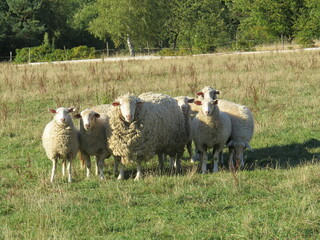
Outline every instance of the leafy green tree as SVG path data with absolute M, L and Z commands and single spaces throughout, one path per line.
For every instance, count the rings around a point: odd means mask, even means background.
M 166 25 L 170 44 L 172 44 L 174 49 L 178 45 L 182 47 L 192 48 L 204 52 L 214 50 L 217 46 L 221 45 L 228 40 L 228 31 L 226 23 L 226 6 L 224 5 L 224 1 L 216 0 L 175 0 L 173 1 L 169 1 L 170 9 L 170 15 L 166 22 Z
M 41 0 L 35 0 L 31 1 L 25 0 L 7 0 L 7 5 L 6 20 L 5 18 L 7 29 L 6 34 L 11 40 L 11 47 L 17 48 L 23 46 L 33 46 L 41 44 L 42 39 L 45 28 L 44 25 L 35 17 L 40 9 L 42 2 Z
M 320 1 L 318 0 L 306 0 L 305 5 L 300 16 L 299 17 L 294 26 L 295 32 L 295 36 L 297 40 L 297 42 L 307 46 L 311 45 L 314 43 L 314 39 L 319 39 L 320 37 Z
M 293 26 L 297 18 L 298 18 L 300 9 L 303 3 L 303 0 L 233 0 L 233 14 L 238 17 L 240 23 L 239 28 L 239 32 L 242 38 L 247 39 L 254 40 L 258 42 L 264 42 L 270 40 L 275 40 L 281 37 L 291 41 L 293 36 Z
M 161 33 L 161 29 L 164 23 L 163 15 L 166 8 L 164 0 L 160 0 L 156 1 L 152 0 L 97 0 L 95 6 L 98 11 L 98 16 L 90 22 L 89 29 L 91 33 L 103 40 L 110 36 L 117 47 L 127 42 L 130 53 L 133 57 L 134 53 L 134 48 L 133 43 L 138 46 L 145 46 L 148 44 L 151 46 L 158 44 Z

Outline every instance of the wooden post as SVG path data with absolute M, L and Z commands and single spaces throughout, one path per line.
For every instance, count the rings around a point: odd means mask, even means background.
M 29 64 L 31 61 L 31 49 L 29 48 L 28 61 Z
M 107 41 L 106 43 L 107 53 L 107 57 L 109 57 L 109 46 Z
M 13 59 L 12 58 L 12 52 L 10 50 L 10 61 L 11 63 Z

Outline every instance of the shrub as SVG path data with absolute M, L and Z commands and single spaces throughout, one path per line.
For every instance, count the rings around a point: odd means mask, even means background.
M 54 49 L 46 44 L 35 47 L 18 49 L 16 51 L 16 56 L 14 60 L 15 63 L 37 62 L 52 61 L 76 60 L 79 59 L 86 59 L 90 58 L 91 59 L 96 57 L 96 51 L 94 47 L 80 46 L 70 49 L 63 50 L 61 49 Z M 28 56 L 30 52 L 30 57 Z

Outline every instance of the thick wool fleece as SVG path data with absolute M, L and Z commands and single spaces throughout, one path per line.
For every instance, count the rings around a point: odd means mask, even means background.
M 222 150 L 225 144 L 230 136 L 231 132 L 231 123 L 230 119 L 228 115 L 224 113 L 219 111 L 219 107 L 215 106 L 211 116 L 205 116 L 201 110 L 199 112 L 193 120 L 191 130 L 192 128 L 192 136 L 195 143 L 197 149 L 201 151 L 207 151 L 208 148 L 220 149 Z
M 231 139 L 237 142 L 247 142 L 249 143 L 253 135 L 254 127 L 254 121 L 253 116 L 249 108 L 245 106 L 229 101 L 220 99 L 218 103 L 218 106 L 220 110 L 227 113 L 230 117 L 232 124 L 232 128 Z
M 111 149 L 114 155 L 122 157 L 122 162 L 125 164 L 131 161 L 135 161 L 137 157 L 144 160 L 147 160 L 158 153 L 164 153 L 173 156 L 176 154 L 183 154 L 185 143 L 186 145 L 186 132 L 184 126 L 184 118 L 176 101 L 169 96 L 163 94 L 145 93 L 137 97 L 132 97 L 132 100 L 139 101 L 143 101 L 143 103 L 137 105 L 133 123 L 128 123 L 123 120 L 119 107 L 114 107 L 112 116 L 110 118 L 110 126 L 112 134 L 108 141 L 110 149 Z
M 79 149 L 78 131 L 75 127 L 71 121 L 67 126 L 63 126 L 59 125 L 53 120 L 47 124 L 43 133 L 42 138 L 42 143 L 48 158 L 52 160 L 58 157 L 64 159 L 70 158 L 74 159 L 76 156 Z

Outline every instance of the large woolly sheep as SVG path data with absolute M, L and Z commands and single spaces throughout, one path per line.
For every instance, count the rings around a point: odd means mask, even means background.
M 62 159 L 62 174 L 65 175 L 65 166 L 68 161 L 68 182 L 72 181 L 71 175 L 71 171 L 72 161 L 76 156 L 79 149 L 78 129 L 74 125 L 71 117 L 68 113 L 74 112 L 74 108 L 64 108 L 62 107 L 57 109 L 49 109 L 50 112 L 55 114 L 53 120 L 48 123 L 45 127 L 42 137 L 42 143 L 45 150 L 47 156 L 53 163 L 51 176 L 50 181 L 53 182 L 57 166 L 58 159 Z
M 185 121 L 185 125 L 187 136 L 187 148 L 190 158 L 192 158 L 192 146 L 191 127 L 191 116 L 190 114 L 191 108 L 189 104 L 194 102 L 194 98 L 192 98 L 185 96 L 179 96 L 175 98 L 184 116 Z
M 80 119 L 80 130 L 79 134 L 80 146 L 80 150 L 82 157 L 84 157 L 87 169 L 87 176 L 89 179 L 91 166 L 90 156 L 96 156 L 96 175 L 100 174 L 99 175 L 102 180 L 104 177 L 103 173 L 104 163 L 104 159 L 111 157 L 111 153 L 107 146 L 106 135 L 107 122 L 107 118 L 105 114 L 101 114 L 91 109 L 84 109 L 80 114 L 76 114 L 75 117 Z
M 236 168 L 239 168 L 240 164 L 242 167 L 244 166 L 243 153 L 246 148 L 252 150 L 249 143 L 253 135 L 254 129 L 254 119 L 252 114 L 249 108 L 243 105 L 238 104 L 230 101 L 219 99 L 218 106 L 220 110 L 227 113 L 230 117 L 232 125 L 231 141 L 226 144 L 229 148 L 229 168 L 233 170 L 234 168 L 234 160 L 236 163 Z M 205 99 L 211 99 L 211 96 L 214 96 L 216 90 L 210 87 L 206 87 L 200 91 L 201 93 L 199 96 Z
M 218 172 L 218 165 L 219 155 L 222 151 L 227 141 L 231 134 L 231 121 L 229 115 L 225 113 L 220 111 L 218 105 L 218 100 L 197 100 L 193 102 L 201 107 L 200 111 L 192 121 L 192 137 L 195 144 L 197 150 L 201 152 L 200 157 L 202 164 L 201 169 L 203 174 L 207 172 L 207 158 L 208 160 L 207 151 L 209 148 L 213 148 L 213 172 Z
M 178 169 L 179 167 L 180 159 L 184 151 L 184 147 L 187 141 L 186 132 L 184 125 L 184 117 L 178 106 L 177 101 L 168 95 L 152 93 L 143 93 L 137 97 L 129 94 L 124 95 L 115 100 L 112 104 L 114 107 L 112 116 L 110 118 L 111 136 L 108 140 L 109 147 L 115 155 L 121 157 L 120 172 L 118 179 L 123 179 L 123 165 L 133 161 L 137 162 L 137 174 L 134 180 L 139 180 L 141 176 L 141 162 L 150 158 L 157 154 L 165 154 L 177 159 Z

